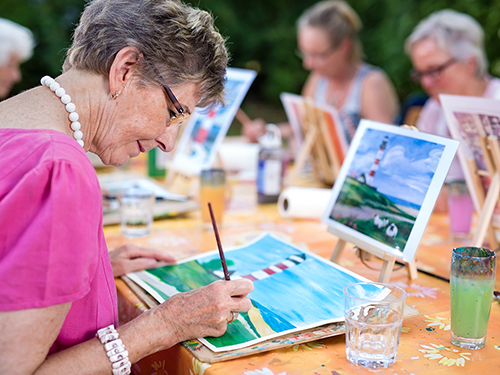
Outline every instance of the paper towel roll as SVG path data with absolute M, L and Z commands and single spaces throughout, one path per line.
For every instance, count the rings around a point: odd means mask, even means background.
M 278 201 L 278 210 L 281 216 L 288 218 L 309 218 L 320 219 L 323 215 L 331 198 L 332 190 L 330 189 L 295 187 L 288 187 L 281 192 Z

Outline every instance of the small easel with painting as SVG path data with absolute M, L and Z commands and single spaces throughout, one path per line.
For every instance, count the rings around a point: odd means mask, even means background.
M 441 188 L 459 144 L 457 141 L 395 126 L 362 120 L 355 134 L 332 190 L 332 197 L 322 219 L 328 226 L 328 231 L 339 238 L 331 258 L 332 261 L 338 263 L 348 242 L 358 249 L 362 249 L 361 258 L 365 252 L 381 259 L 382 263 L 378 281 L 388 282 L 397 260 L 407 264 L 410 280 L 417 277 L 415 254 Z
M 500 148 L 499 144 L 500 132 L 500 113 L 498 100 L 482 98 L 445 95 L 439 95 L 445 114 L 448 127 L 453 138 L 461 142 L 458 155 L 471 196 L 476 210 L 479 214 L 471 245 L 476 246 L 482 246 L 487 234 L 490 248 L 497 249 L 499 244 L 494 231 L 500 226 L 499 196 L 500 192 Z

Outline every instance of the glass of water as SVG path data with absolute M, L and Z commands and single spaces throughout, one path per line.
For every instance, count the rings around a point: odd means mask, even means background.
M 152 229 L 153 215 L 153 208 L 155 200 L 155 196 L 153 192 L 147 189 L 134 187 L 126 189 L 117 196 L 120 204 L 121 226 L 122 233 L 127 237 L 143 237 L 149 235 Z
M 402 323 L 406 293 L 403 289 L 388 284 L 365 282 L 347 285 L 344 289 L 344 304 L 346 347 L 346 355 L 348 360 L 356 365 L 371 368 L 386 368 L 396 360 Z

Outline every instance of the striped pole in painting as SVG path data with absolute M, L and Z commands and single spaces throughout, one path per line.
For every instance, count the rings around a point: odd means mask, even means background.
M 375 174 L 379 167 L 379 164 L 387 145 L 388 140 L 388 136 L 385 136 L 383 140 L 377 153 L 376 156 L 374 163 L 373 163 L 368 176 L 366 180 L 366 184 L 370 186 L 373 186 L 373 181 Z
M 305 259 L 305 254 L 298 255 L 292 255 L 283 261 L 279 263 L 274 264 L 268 267 L 261 270 L 255 271 L 249 274 L 240 276 L 231 276 L 231 279 L 236 280 L 234 279 L 245 278 L 254 281 L 261 280 L 271 276 L 273 274 L 282 272 L 285 270 L 302 263 Z M 224 275 L 222 271 L 217 270 L 212 273 L 219 278 L 223 279 Z

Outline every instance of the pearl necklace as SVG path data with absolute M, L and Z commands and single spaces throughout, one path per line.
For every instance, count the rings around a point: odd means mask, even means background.
M 56 96 L 60 98 L 61 102 L 65 105 L 66 110 L 69 114 L 69 119 L 71 122 L 71 129 L 74 131 L 73 136 L 80 146 L 84 147 L 83 137 L 83 133 L 80 129 L 82 125 L 78 122 L 79 116 L 76 110 L 76 105 L 71 102 L 71 97 L 66 93 L 65 89 L 60 86 L 54 79 L 49 76 L 44 76 L 41 80 L 41 84 L 49 88 Z

